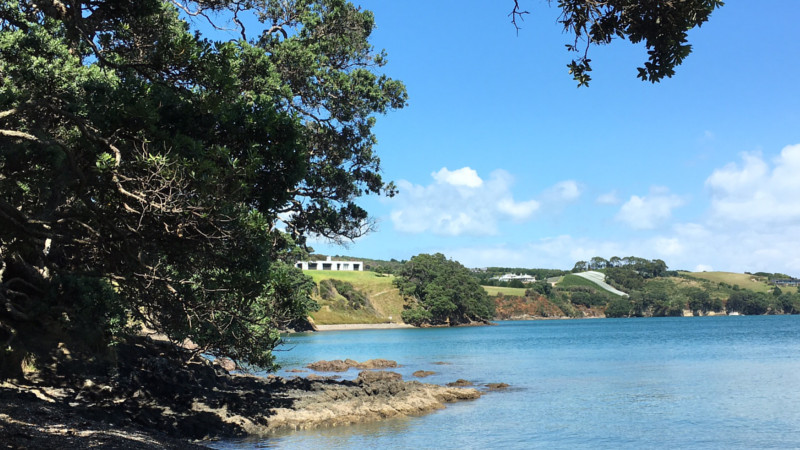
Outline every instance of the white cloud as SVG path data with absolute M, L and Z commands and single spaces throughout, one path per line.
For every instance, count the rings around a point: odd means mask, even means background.
M 641 197 L 634 195 L 622 206 L 615 218 L 633 228 L 640 230 L 649 229 L 653 229 L 665 222 L 671 217 L 672 210 L 686 203 L 680 196 L 669 193 L 667 188 L 661 187 L 653 187 L 648 196 Z
M 541 238 L 535 235 L 519 239 L 501 236 L 500 243 L 451 241 L 452 248 L 436 249 L 471 267 L 493 266 L 571 268 L 575 262 L 597 256 L 608 258 L 634 255 L 650 259 L 663 259 L 671 269 L 779 272 L 800 277 L 800 207 L 800 145 L 786 146 L 776 157 L 766 157 L 759 153 L 745 153 L 736 161 L 711 170 L 705 184 L 708 195 L 708 208 L 688 222 L 672 223 L 674 210 L 687 202 L 664 187 L 654 187 L 644 196 L 632 196 L 621 206 L 616 219 L 632 227 L 650 231 L 613 239 L 565 234 L 576 232 L 566 228 L 563 235 Z M 392 213 L 396 228 L 411 231 L 430 231 L 440 234 L 496 234 L 501 221 L 523 221 L 556 207 L 547 196 L 557 192 L 570 193 L 568 181 L 543 191 L 541 196 L 519 201 L 514 199 L 511 190 L 513 178 L 505 171 L 495 171 L 477 187 L 438 182 L 435 177 L 427 187 L 401 183 L 401 199 Z M 616 191 L 599 196 L 609 201 L 616 198 Z
M 576 200 L 580 197 L 582 190 L 579 184 L 573 180 L 565 180 L 555 184 L 555 185 L 549 188 L 544 192 L 543 197 L 549 201 L 556 202 L 568 202 Z
M 450 184 L 454 186 L 464 186 L 474 188 L 479 187 L 483 184 L 483 180 L 478 175 L 476 171 L 468 167 L 461 168 L 454 171 L 450 171 L 445 167 L 436 172 L 432 173 L 433 178 L 440 183 Z
M 474 170 L 467 167 L 452 171 L 445 168 L 431 174 L 435 182 L 426 186 L 417 185 L 401 180 L 398 184 L 400 192 L 393 201 L 394 206 L 390 216 L 395 228 L 400 231 L 412 233 L 430 232 L 435 234 L 452 236 L 465 235 L 489 235 L 497 233 L 498 223 L 503 220 L 522 221 L 529 219 L 540 207 L 540 203 L 535 200 L 516 201 L 512 194 L 513 176 L 506 171 L 496 170 L 491 173 L 488 180 L 482 180 Z
M 771 165 L 765 161 L 760 153 L 743 153 L 741 164 L 732 163 L 714 171 L 705 182 L 711 193 L 711 215 L 718 220 L 766 225 L 800 223 L 800 144 L 785 147 Z
M 605 193 L 598 196 L 595 202 L 599 204 L 611 205 L 615 205 L 621 202 L 617 195 L 617 191 L 610 191 L 612 192 Z

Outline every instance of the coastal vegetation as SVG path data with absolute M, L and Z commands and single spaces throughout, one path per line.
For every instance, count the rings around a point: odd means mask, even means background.
M 431 255 L 421 254 L 413 257 L 401 267 L 394 282 L 408 302 L 402 317 L 404 322 L 415 325 L 458 325 L 489 321 L 494 315 L 494 304 L 467 268 L 455 261 L 448 259 L 441 253 Z
M 663 261 L 635 257 L 603 259 L 598 257 L 576 264 L 580 267 L 602 267 L 595 271 L 608 284 L 625 294 L 610 292 L 589 277 L 585 278 L 569 271 L 553 269 L 497 268 L 470 269 L 469 274 L 479 283 L 502 284 L 481 286 L 495 306 L 494 319 L 576 318 L 589 317 L 648 317 L 723 314 L 734 312 L 741 314 L 795 314 L 800 312 L 800 296 L 795 288 L 777 288 L 770 280 L 792 278 L 784 274 L 760 273 L 756 274 L 713 272 L 696 273 L 670 270 Z M 407 261 L 393 260 L 390 265 L 380 260 L 370 260 L 373 268 L 394 267 L 395 275 L 378 272 L 350 272 L 312 271 L 308 272 L 318 283 L 327 278 L 349 281 L 355 289 L 365 293 L 369 303 L 375 311 L 389 311 L 393 314 L 374 313 L 369 308 L 360 310 L 348 306 L 344 296 L 334 302 L 314 296 L 323 308 L 311 314 L 317 324 L 381 323 L 396 322 L 404 317 L 414 324 L 429 324 L 424 321 L 415 322 L 414 312 L 401 316 L 402 312 L 412 309 L 416 300 L 406 303 L 396 282 Z M 536 275 L 539 282 L 520 284 L 525 287 L 508 287 L 495 279 L 505 273 Z
M 343 0 L 243 2 L 117 1 L 36 2 L 24 0 L 5 2 L 0 6 L 0 193 L 0 303 L 0 366 L 4 376 L 20 376 L 21 362 L 40 347 L 50 334 L 52 347 L 65 340 L 88 349 L 107 349 L 144 327 L 165 335 L 174 342 L 192 341 L 200 353 L 219 355 L 269 369 L 280 329 L 292 326 L 318 307 L 311 297 L 313 282 L 291 265 L 305 250 L 305 235 L 314 234 L 336 240 L 356 238 L 371 228 L 369 217 L 354 201 L 363 194 L 394 194 L 395 187 L 381 178 L 379 160 L 373 152 L 375 116 L 405 105 L 405 87 L 382 72 L 387 55 L 368 44 L 374 25 L 372 14 Z M 258 30 L 239 28 L 239 35 L 203 35 L 185 11 L 208 18 L 252 16 L 266 25 Z

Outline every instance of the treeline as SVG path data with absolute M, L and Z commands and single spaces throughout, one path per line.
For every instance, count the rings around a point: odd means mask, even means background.
M 631 256 L 621 258 L 614 256 L 607 260 L 601 257 L 597 256 L 587 261 L 577 261 L 572 270 L 573 273 L 591 270 L 618 269 L 627 269 L 635 272 L 645 278 L 667 276 L 668 267 L 664 261 L 659 259 L 650 260 L 643 258 Z

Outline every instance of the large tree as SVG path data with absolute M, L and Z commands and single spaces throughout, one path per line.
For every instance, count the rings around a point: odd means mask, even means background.
M 415 325 L 455 325 L 487 321 L 494 317 L 494 304 L 476 278 L 472 276 L 468 269 L 456 261 L 450 260 L 440 253 L 416 255 L 406 262 L 398 272 L 394 282 L 408 302 L 402 316 L 405 322 Z
M 290 266 L 309 233 L 340 240 L 356 238 L 371 228 L 367 213 L 353 202 L 364 193 L 395 194 L 394 186 L 381 180 L 378 158 L 373 153 L 375 115 L 405 105 L 405 86 L 379 73 L 386 56 L 368 43 L 374 16 L 343 0 L 252 1 L 238 0 L 42 0 L 3 1 L 0 7 L 0 342 L 5 349 L 24 346 L 25 334 L 56 326 L 76 333 L 91 327 L 99 340 L 137 321 L 178 341 L 189 338 L 206 351 L 269 367 L 279 328 L 313 310 L 308 279 Z M 219 40 L 205 37 L 198 30 L 221 26 L 227 19 L 237 30 L 236 38 Z M 246 15 L 261 22 L 261 27 L 245 29 Z

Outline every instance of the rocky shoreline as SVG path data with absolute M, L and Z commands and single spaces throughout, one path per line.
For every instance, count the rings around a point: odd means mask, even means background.
M 184 361 L 186 350 L 164 344 L 141 341 L 119 348 L 120 360 L 111 375 L 96 375 L 79 379 L 55 372 L 0 383 L 0 441 L 8 448 L 84 448 L 100 446 L 107 448 L 198 448 L 210 440 L 258 435 L 267 436 L 276 431 L 347 425 L 409 415 L 419 415 L 443 408 L 445 403 L 479 398 L 486 389 L 443 386 L 403 380 L 400 374 L 380 369 L 392 366 L 393 361 L 378 360 L 361 363 L 348 360 L 352 367 L 365 367 L 353 381 L 339 381 L 326 377 L 262 377 L 230 374 L 218 364 L 202 359 Z

